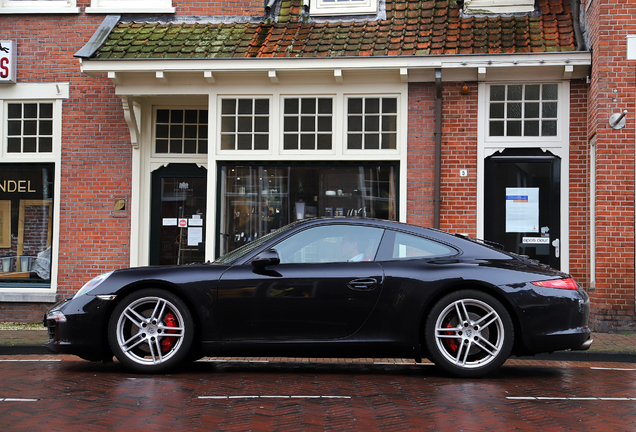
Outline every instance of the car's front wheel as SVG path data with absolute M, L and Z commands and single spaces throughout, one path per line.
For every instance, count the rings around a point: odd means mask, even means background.
M 426 344 L 430 358 L 437 366 L 454 375 L 464 377 L 475 377 L 485 375 L 499 368 L 506 360 L 511 352 L 514 335 L 513 325 L 509 314 L 504 306 L 496 299 L 490 295 L 476 290 L 462 290 L 450 294 L 441 299 L 432 309 L 427 319 L 425 332 Z
M 110 318 L 108 330 L 109 343 L 114 354 L 120 362 L 129 368 L 138 372 L 152 373 L 165 371 L 175 366 L 186 358 L 193 342 L 193 319 L 187 307 L 179 297 L 167 291 L 159 289 L 144 289 L 127 296 L 116 306 Z

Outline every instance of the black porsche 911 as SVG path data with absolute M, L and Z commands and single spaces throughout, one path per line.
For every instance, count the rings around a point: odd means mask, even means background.
M 558 350 L 584 350 L 590 346 L 589 297 L 570 276 L 526 258 L 506 252 L 484 242 L 436 230 L 387 221 L 360 219 L 330 218 L 295 222 L 233 251 L 211 263 L 164 267 L 143 267 L 118 270 L 93 278 L 73 297 L 60 302 L 47 312 L 44 318 L 50 337 L 47 347 L 56 352 L 75 354 L 87 360 L 108 361 L 115 356 L 125 367 L 138 372 L 162 372 L 205 355 L 219 356 L 336 357 L 427 358 L 452 375 L 467 377 L 481 376 L 499 368 L 510 355 L 527 355 Z

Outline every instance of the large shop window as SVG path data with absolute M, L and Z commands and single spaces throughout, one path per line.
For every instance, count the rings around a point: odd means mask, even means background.
M 323 216 L 349 216 L 397 220 L 397 163 L 333 164 L 258 165 L 254 164 L 227 164 L 220 167 L 220 182 L 221 188 L 219 208 L 221 209 L 219 255 L 223 255 L 250 241 L 258 238 L 291 222 L 307 218 Z
M 536 84 L 526 85 L 517 84 L 513 85 L 490 85 L 489 100 L 489 137 L 536 137 L 557 136 L 558 102 L 558 84 Z
M 13 286 L 19 286 L 19 282 L 49 284 L 51 271 L 51 255 L 54 195 L 54 164 L 0 164 L 0 286 L 6 282 L 11 282 Z

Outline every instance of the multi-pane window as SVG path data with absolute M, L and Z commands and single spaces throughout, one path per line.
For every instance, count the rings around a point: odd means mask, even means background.
M 397 149 L 397 97 L 353 97 L 347 99 L 347 148 L 351 150 L 360 149 Z
M 514 85 L 492 85 L 490 89 L 489 112 L 489 133 L 491 137 L 503 136 L 512 137 L 557 136 L 558 102 L 558 84 L 530 84 L 526 85 L 516 84 Z
M 156 113 L 155 134 L 155 154 L 208 154 L 208 111 L 196 109 L 158 109 Z
M 53 103 L 46 103 L 29 102 L 27 103 L 7 103 L 7 153 L 51 153 L 53 149 Z
M 269 147 L 269 99 L 231 98 L 221 100 L 221 150 L 267 150 Z
M 332 147 L 332 140 L 333 100 L 330 98 L 286 98 L 284 101 L 284 110 L 283 145 L 285 150 L 330 150 Z

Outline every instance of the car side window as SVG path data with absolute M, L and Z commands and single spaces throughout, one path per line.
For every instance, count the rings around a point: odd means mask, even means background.
M 360 226 L 342 225 L 313 227 L 295 234 L 274 246 L 280 256 L 281 264 L 298 263 L 325 263 L 367 261 L 374 260 L 384 230 L 379 228 Z
M 389 259 L 407 259 L 428 257 L 453 255 L 457 253 L 454 249 L 429 239 L 403 233 L 395 232 Z

